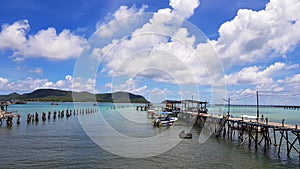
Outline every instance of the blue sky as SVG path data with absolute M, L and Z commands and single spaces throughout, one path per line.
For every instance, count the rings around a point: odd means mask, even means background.
M 2 2 L 0 8 L 0 72 L 0 94 L 7 94 L 12 92 L 25 93 L 40 88 L 52 88 L 100 93 L 123 90 L 142 95 L 155 103 L 165 99 L 189 99 L 193 98 L 222 104 L 224 98 L 230 97 L 233 103 L 242 104 L 246 103 L 255 104 L 255 92 L 259 91 L 262 104 L 299 104 L 300 88 L 299 57 L 300 51 L 300 13 L 300 2 L 296 0 L 272 0 L 268 1 L 262 0 L 243 1 L 239 0 L 226 1 L 222 0 L 152 0 L 140 1 L 118 0 L 102 1 L 96 0 L 84 1 L 79 0 L 69 1 L 47 0 L 13 0 Z

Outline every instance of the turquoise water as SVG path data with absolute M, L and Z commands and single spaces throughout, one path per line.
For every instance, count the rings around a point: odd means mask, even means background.
M 256 151 L 253 147 L 241 146 L 235 141 L 229 141 L 223 138 L 207 137 L 204 141 L 200 141 L 201 129 L 197 128 L 192 128 L 193 139 L 189 140 L 182 140 L 169 150 L 160 154 L 150 157 L 133 158 L 120 156 L 112 153 L 102 147 L 91 139 L 86 131 L 87 126 L 83 126 L 83 121 L 90 120 L 90 125 L 94 125 L 98 120 L 100 114 L 112 128 L 128 137 L 141 138 L 146 138 L 161 134 L 170 129 L 166 128 L 154 128 L 147 116 L 146 112 L 134 110 L 134 105 L 128 104 L 115 105 L 111 104 L 99 104 L 100 111 L 93 114 L 81 114 L 67 118 L 48 119 L 44 122 L 41 121 L 27 124 L 26 119 L 26 114 L 38 112 L 41 119 L 41 112 L 58 111 L 69 109 L 84 108 L 94 108 L 91 103 L 77 103 L 75 108 L 72 103 L 61 103 L 57 106 L 53 106 L 48 103 L 29 103 L 25 105 L 11 105 L 7 108 L 11 111 L 18 111 L 21 115 L 21 124 L 16 126 L 15 119 L 13 126 L 9 127 L 4 124 L 0 127 L 0 168 L 213 168 L 285 168 L 298 168 L 298 157 L 294 155 L 289 159 L 283 155 L 280 160 L 277 156 L 277 152 L 272 146 L 265 154 L 262 150 L 262 147 Z M 284 117 L 287 122 L 299 123 L 298 111 L 292 111 L 284 112 L 280 109 L 261 109 L 265 117 L 279 121 Z M 256 113 L 256 109 L 242 108 L 232 108 L 231 110 L 233 115 Z M 98 140 L 103 140 L 103 142 L 111 139 L 112 143 L 114 138 L 104 138 L 111 135 L 100 130 Z M 139 151 L 142 147 L 136 146 L 129 149 L 119 149 L 119 151 L 126 151 L 132 152 Z M 161 148 L 165 146 L 158 141 L 153 148 Z M 209 108 L 218 112 L 219 108 Z
M 276 122 L 280 122 L 281 124 L 282 119 L 284 119 L 286 124 L 296 125 L 300 125 L 300 110 L 296 110 L 280 108 L 268 107 L 261 107 L 259 108 L 259 112 L 260 118 L 262 114 L 264 118 L 268 118 L 270 120 L 268 121 Z M 235 117 L 239 117 L 242 115 L 247 115 L 256 116 L 257 111 L 256 107 L 230 107 L 230 114 Z M 225 107 L 217 106 L 213 106 L 215 107 L 211 107 L 209 111 L 216 114 L 220 113 L 227 114 L 228 108 L 229 107 L 223 106 Z

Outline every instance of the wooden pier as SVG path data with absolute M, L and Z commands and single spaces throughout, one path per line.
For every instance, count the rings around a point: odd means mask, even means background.
M 136 110 L 145 111 L 147 111 L 149 107 L 147 106 L 136 106 Z
M 142 105 L 136 106 L 136 110 L 145 111 L 146 111 L 152 106 L 150 105 L 152 104 L 148 103 L 142 106 L 140 106 Z
M 282 108 L 288 110 L 300 110 L 300 106 L 298 105 L 259 105 L 259 107 L 267 107 Z M 252 105 L 236 104 L 232 104 L 229 106 L 234 107 L 257 107 L 257 105 Z M 225 106 L 222 104 L 213 104 L 216 106 Z
M 194 119 L 195 124 L 203 126 L 207 125 L 211 127 L 213 125 L 213 132 L 216 137 L 222 137 L 229 140 L 233 140 L 237 141 L 242 145 L 248 144 L 248 146 L 253 146 L 256 150 L 259 146 L 263 146 L 264 151 L 266 152 L 267 148 L 274 147 L 277 151 L 277 156 L 280 158 L 283 154 L 281 150 L 285 150 L 285 154 L 289 159 L 293 151 L 298 156 L 299 160 L 299 167 L 300 165 L 300 130 L 297 125 L 284 124 L 284 118 L 281 123 L 275 122 L 269 122 L 268 118 L 262 119 L 254 119 L 235 118 L 228 116 L 222 116 L 204 113 L 192 112 L 182 112 L 184 113 L 180 116 L 189 119 Z

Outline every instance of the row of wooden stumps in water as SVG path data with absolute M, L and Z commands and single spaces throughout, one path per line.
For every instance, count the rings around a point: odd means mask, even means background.
M 53 115 L 51 111 L 48 111 L 48 113 L 42 112 L 41 116 L 41 120 L 43 121 L 50 120 L 52 116 L 53 121 L 54 120 L 57 118 L 64 118 L 65 115 L 68 118 L 72 116 L 72 115 L 75 116 L 83 114 L 91 114 L 96 112 L 99 111 L 98 108 L 87 108 L 83 109 L 74 109 L 72 112 L 72 109 L 67 109 L 65 112 L 64 110 L 60 111 L 55 111 L 54 110 Z M 16 115 L 17 119 L 16 124 L 18 125 L 22 122 L 20 121 L 21 115 L 19 114 L 15 115 L 11 114 L 11 115 L 4 117 L 6 118 L 0 119 L 0 125 L 2 125 L 2 120 L 5 119 L 7 124 L 7 126 L 11 126 L 13 123 L 13 119 Z M 39 122 L 40 118 L 39 113 L 37 112 L 32 114 L 28 113 L 27 115 L 27 119 L 26 119 L 28 124 L 34 122 Z
M 136 110 L 147 111 L 149 108 L 149 106 L 136 106 Z
M 196 122 L 204 127 L 208 127 L 211 131 L 213 129 L 214 134 L 218 137 L 222 137 L 231 140 L 238 139 L 238 141 L 242 146 L 247 142 L 249 146 L 254 145 L 255 149 L 257 149 L 259 145 L 263 145 L 265 153 L 268 147 L 274 146 L 277 150 L 277 154 L 280 159 L 281 155 L 281 150 L 286 146 L 286 154 L 289 159 L 293 150 L 298 155 L 299 161 L 299 167 L 300 165 L 300 130 L 297 125 L 292 125 L 284 124 L 284 118 L 281 123 L 269 122 L 267 118 L 262 121 L 257 122 L 257 120 L 252 121 L 235 118 L 229 118 L 229 116 L 223 116 L 223 118 L 219 118 L 206 116 L 200 116 Z M 279 135 L 279 140 L 277 139 Z

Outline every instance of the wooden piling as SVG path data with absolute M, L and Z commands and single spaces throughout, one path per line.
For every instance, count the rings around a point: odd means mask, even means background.
M 281 153 L 281 149 L 286 147 L 286 156 L 290 158 L 290 155 L 293 150 L 298 154 L 299 158 L 299 167 L 300 165 L 300 150 L 298 149 L 300 146 L 300 130 L 297 125 L 293 126 L 293 125 L 286 124 L 284 119 L 279 123 L 273 122 L 269 122 L 269 119 L 267 118 L 258 122 L 253 122 L 240 118 L 229 118 L 226 123 L 227 126 L 221 128 L 220 123 L 214 127 L 216 137 L 222 134 L 225 136 L 224 133 L 227 132 L 227 138 L 231 140 L 235 137 L 233 137 L 234 130 L 238 130 L 237 137 L 239 142 L 243 146 L 246 142 L 250 146 L 254 144 L 255 149 L 258 149 L 258 145 L 263 145 L 264 151 L 265 153 L 268 147 L 273 145 L 277 150 L 277 155 L 280 159 Z M 219 121 L 222 121 L 220 117 L 212 115 L 204 114 L 200 114 L 200 116 L 204 116 L 206 120 L 203 121 L 203 124 L 211 120 L 208 119 L 219 119 Z M 279 134 L 279 143 L 277 146 L 277 134 Z M 271 133 L 273 129 L 273 139 L 271 139 Z M 290 137 L 289 134 L 294 134 L 292 135 L 296 137 Z M 298 140 L 298 144 L 296 144 Z M 226 130 L 223 129 L 226 128 Z

